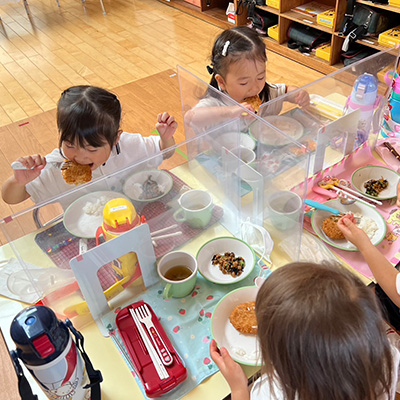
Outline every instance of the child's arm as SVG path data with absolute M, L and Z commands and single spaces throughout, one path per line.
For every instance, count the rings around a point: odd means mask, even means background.
M 21 202 L 30 197 L 29 193 L 26 190 L 26 184 L 27 184 L 37 178 L 46 164 L 46 160 L 45 157 L 38 155 L 33 155 L 19 158 L 18 161 L 22 163 L 27 169 L 23 170 L 14 170 L 14 175 L 7 179 L 2 186 L 2 197 L 5 202 L 9 204 L 16 204 Z
M 297 93 L 294 97 L 290 96 L 288 98 L 289 101 L 297 104 L 301 107 L 305 107 L 309 106 L 310 102 L 310 98 L 308 92 L 304 90 L 302 90 Z M 286 92 L 289 93 L 298 89 L 298 87 L 289 85 L 286 89 Z
M 212 126 L 220 123 L 226 121 L 239 117 L 248 117 L 243 113 L 247 112 L 241 107 L 237 106 L 222 106 L 200 107 L 196 107 L 188 111 L 185 115 L 185 121 L 189 124 L 196 127 L 201 128 Z M 247 103 L 241 103 L 241 105 L 251 112 L 255 111 L 253 107 Z M 248 118 L 254 118 L 249 116 Z
M 400 308 L 400 296 L 396 288 L 396 280 L 399 273 L 383 255 L 372 243 L 367 235 L 364 231 L 357 227 L 352 219 L 353 217 L 349 215 L 342 218 L 338 221 L 338 226 L 346 238 L 358 248 L 369 266 L 376 280 L 390 299 Z
M 219 350 L 216 343 L 213 339 L 210 344 L 210 354 L 212 359 L 218 367 L 230 387 L 231 391 L 231 400 L 250 400 L 250 393 L 248 387 L 248 382 L 247 378 L 242 369 L 240 365 L 233 360 L 229 354 L 226 348 L 222 347 Z
M 160 150 L 164 150 L 174 145 L 175 141 L 173 136 L 176 130 L 178 125 L 173 116 L 171 116 L 166 112 L 158 114 L 156 128 L 160 136 Z M 165 154 L 164 158 L 168 158 L 172 156 L 174 152 L 169 152 Z

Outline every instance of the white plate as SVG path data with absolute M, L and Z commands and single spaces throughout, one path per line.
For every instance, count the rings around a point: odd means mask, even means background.
M 377 166 L 366 166 L 356 170 L 352 175 L 351 180 L 353 185 L 355 189 L 366 196 L 374 199 L 385 200 L 393 198 L 397 196 L 397 186 L 399 179 L 400 175 L 396 172 L 391 169 L 385 167 Z M 373 196 L 366 194 L 366 190 L 364 186 L 364 183 L 371 179 L 380 180 L 382 177 L 388 181 L 388 187 L 380 192 L 378 196 Z
M 304 128 L 298 121 L 293 118 L 285 116 L 266 116 L 264 119 L 279 130 L 285 133 L 288 137 L 284 136 L 276 130 L 266 124 L 257 123 L 251 126 L 251 135 L 262 144 L 270 146 L 283 146 L 292 143 L 290 139 L 296 140 L 300 139 L 303 134 Z
M 173 184 L 173 180 L 170 174 L 165 171 L 155 169 L 153 170 L 147 170 L 136 173 L 129 177 L 125 182 L 123 186 L 123 192 L 131 199 L 138 202 L 152 202 L 157 200 L 161 198 L 167 194 L 172 188 Z M 147 199 L 143 199 L 139 198 L 142 191 L 142 185 L 150 177 L 159 185 L 161 192 L 162 190 L 162 195 L 153 198 Z
M 74 201 L 67 209 L 64 214 L 63 222 L 66 229 L 75 236 L 83 238 L 95 238 L 96 234 L 97 228 L 102 225 L 103 219 L 102 213 L 99 215 L 91 215 L 86 213 L 83 209 L 88 202 L 94 203 L 96 199 L 105 198 L 106 202 L 115 198 L 122 198 L 127 199 L 127 197 L 121 193 L 112 191 L 99 191 L 87 194 Z
M 239 282 L 247 277 L 252 271 L 256 262 L 256 257 L 254 252 L 249 245 L 239 239 L 232 237 L 219 237 L 211 240 L 205 243 L 199 250 L 196 257 L 197 260 L 199 273 L 211 282 L 221 284 L 231 284 Z M 212 257 L 216 254 L 222 254 L 226 252 L 234 252 L 236 257 L 243 257 L 245 264 L 244 271 L 237 277 L 222 273 L 217 265 L 212 265 Z
M 237 289 L 227 294 L 218 302 L 212 315 L 211 324 L 211 334 L 216 341 L 219 347 L 224 347 L 228 350 L 231 357 L 239 363 L 251 366 L 257 366 L 261 365 L 261 352 L 258 345 L 257 335 L 243 334 L 236 330 L 230 322 L 229 317 L 235 307 L 238 305 L 246 302 L 255 301 L 258 289 L 256 286 L 246 287 Z
M 335 199 L 323 203 L 328 206 L 337 209 L 341 212 L 346 213 L 351 212 L 354 214 L 359 214 L 362 216 L 368 217 L 375 221 L 378 227 L 378 229 L 371 240 L 376 247 L 385 237 L 387 228 L 385 221 L 379 212 L 374 208 L 359 202 L 349 205 L 344 205 L 340 203 L 340 199 Z M 322 223 L 325 218 L 333 214 L 329 212 L 321 210 L 315 210 L 312 215 L 311 220 L 312 226 L 315 232 L 322 240 L 336 248 L 349 251 L 358 251 L 358 249 L 351 243 L 345 239 L 334 240 L 326 236 L 322 229 Z

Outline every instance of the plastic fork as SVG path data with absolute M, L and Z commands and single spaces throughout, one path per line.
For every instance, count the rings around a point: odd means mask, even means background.
M 168 366 L 172 364 L 173 359 L 168 349 L 155 327 L 152 321 L 152 316 L 148 306 L 145 304 L 135 309 L 138 318 L 140 322 L 144 324 L 149 332 L 155 347 L 164 365 Z
M 28 169 L 21 163 L 22 162 L 16 161 L 11 164 L 12 169 L 17 170 L 24 170 Z M 56 168 L 61 168 L 64 163 L 64 161 L 58 162 L 47 161 L 47 164 L 45 165 L 50 165 L 55 167 Z

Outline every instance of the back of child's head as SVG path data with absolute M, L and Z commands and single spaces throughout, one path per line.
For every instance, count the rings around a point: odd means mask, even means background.
M 225 78 L 230 65 L 242 59 L 257 60 L 264 62 L 267 62 L 266 51 L 266 47 L 264 42 L 257 32 L 245 26 L 239 26 L 223 31 L 217 38 L 212 49 L 211 60 L 211 69 L 208 71 L 213 74 L 209 85 L 219 88 L 214 75 L 218 74 Z
M 278 379 L 284 393 L 284 400 L 374 400 L 384 393 L 390 393 L 393 365 L 391 349 L 387 339 L 381 314 L 373 293 L 352 273 L 340 266 L 303 263 L 293 263 L 274 271 L 259 290 L 256 302 L 256 310 L 264 369 L 272 384 L 274 374 Z
M 66 141 L 70 143 L 79 145 L 81 147 L 89 146 L 96 147 L 101 147 L 108 143 L 111 147 L 115 144 L 120 126 L 121 116 L 121 106 L 117 96 L 102 88 L 91 86 L 75 86 L 65 90 L 62 94 L 58 103 L 57 112 L 57 124 L 60 135 L 59 143 Z

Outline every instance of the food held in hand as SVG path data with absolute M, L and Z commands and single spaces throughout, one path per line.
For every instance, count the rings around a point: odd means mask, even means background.
M 244 99 L 244 103 L 245 102 L 252 106 L 256 113 L 258 113 L 259 109 L 260 105 L 261 107 L 262 102 L 258 95 L 250 97 Z
M 152 179 L 152 175 L 149 175 L 142 185 L 142 192 L 139 197 L 140 200 L 154 199 L 155 198 L 163 195 L 163 192 L 160 187 L 156 181 Z
M 233 277 L 239 277 L 243 271 L 245 266 L 245 260 L 241 257 L 236 257 L 234 252 L 226 252 L 223 254 L 215 254 L 212 258 L 212 265 L 219 265 L 219 269 L 221 270 L 223 274 L 229 274 Z
M 247 302 L 236 306 L 230 315 L 229 319 L 231 323 L 235 329 L 242 333 L 249 334 L 257 334 L 257 322 L 255 310 L 255 301 L 250 301 L 252 302 Z
M 78 164 L 69 160 L 63 163 L 62 170 L 62 175 L 67 184 L 72 184 L 77 185 L 85 183 L 91 181 L 92 177 L 92 171 L 90 165 L 84 165 Z
M 366 194 L 373 196 L 378 197 L 380 192 L 387 188 L 389 184 L 387 180 L 382 177 L 379 180 L 371 179 L 364 183 L 364 186 L 366 190 Z
M 345 238 L 343 234 L 340 230 L 337 225 L 337 223 L 340 218 L 334 215 L 331 215 L 324 220 L 322 224 L 322 229 L 325 234 L 330 238 L 335 240 L 339 239 L 343 239 Z

